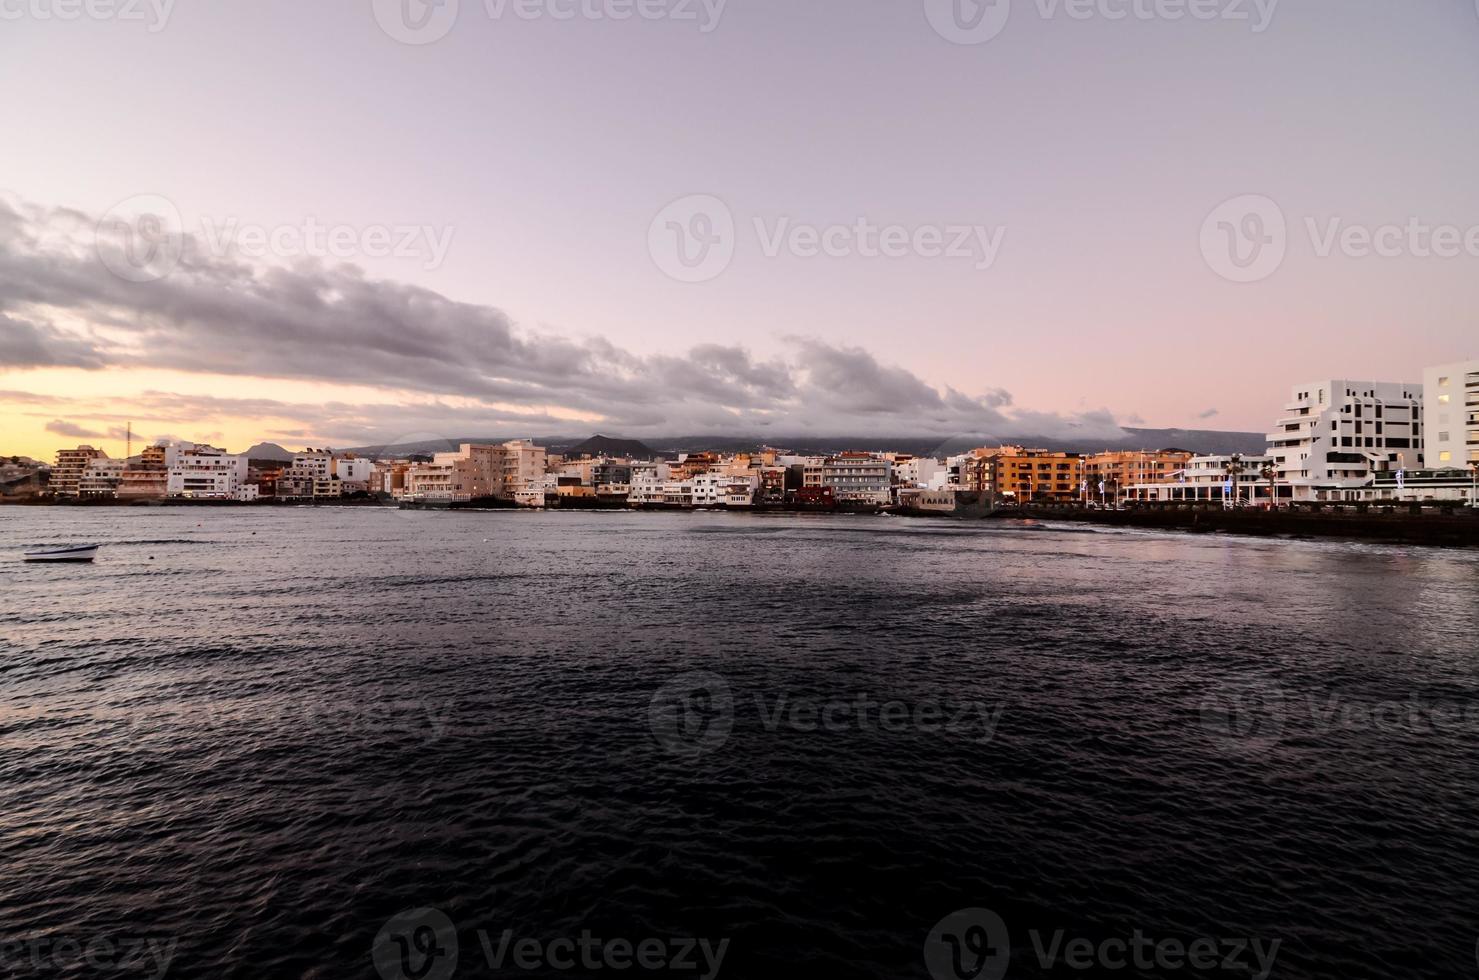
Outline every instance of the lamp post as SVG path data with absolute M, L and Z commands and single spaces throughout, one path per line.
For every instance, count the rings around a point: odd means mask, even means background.
M 1471 485 L 1470 508 L 1479 508 L 1479 460 L 1469 462 L 1469 467 L 1471 471 Z

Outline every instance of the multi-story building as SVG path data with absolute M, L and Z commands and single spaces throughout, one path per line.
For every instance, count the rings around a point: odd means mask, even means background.
M 89 461 L 79 481 L 78 496 L 82 498 L 111 498 L 115 496 L 125 465 L 125 460 L 100 457 Z
M 934 458 L 906 456 L 894 459 L 894 481 L 901 487 L 919 488 L 924 487 L 943 487 L 947 473 L 946 465 Z
M 711 469 L 721 465 L 723 461 L 719 454 L 711 452 L 699 452 L 701 453 L 681 454 L 677 462 L 670 464 L 674 480 L 683 480 L 707 472 Z
M 316 450 L 309 448 L 302 452 L 295 454 L 290 469 L 297 475 L 305 475 L 313 479 L 328 479 L 334 475 L 334 454 L 328 450 Z
M 1051 501 L 1071 501 L 1079 499 L 1083 493 L 1084 461 L 1080 454 L 1032 449 L 1012 449 L 985 457 L 983 476 L 977 489 L 992 490 L 1002 495 L 1015 497 L 1018 502 Z
M 545 472 L 547 463 L 547 450 L 528 440 L 512 440 L 502 444 L 502 496 L 510 497 L 519 490 L 541 480 Z
M 1118 496 L 1123 489 L 1137 486 L 1164 483 L 1174 474 L 1186 467 L 1193 457 L 1191 452 L 1174 449 L 1156 451 L 1131 451 L 1105 452 L 1089 455 L 1084 462 L 1084 477 L 1092 492 L 1097 492 L 1098 485 L 1102 482 L 1111 496 Z
M 1182 469 L 1152 481 L 1122 486 L 1115 498 L 1121 501 L 1160 502 L 1204 502 L 1243 503 L 1262 506 L 1267 504 L 1276 486 L 1282 501 L 1287 501 L 1291 492 L 1289 487 L 1270 482 L 1267 475 L 1274 468 L 1275 460 L 1268 456 L 1232 455 L 1203 455 L 1192 457 Z M 1091 497 L 1097 499 L 1097 484 L 1091 486 Z
M 839 455 L 824 457 L 819 464 L 807 464 L 806 473 L 809 487 L 832 487 L 834 500 L 843 505 L 886 506 L 892 502 L 892 462 L 873 453 L 845 452 Z
M 1479 359 L 1431 367 L 1425 370 L 1423 391 L 1425 430 L 1424 465 L 1432 469 L 1467 469 L 1471 463 L 1479 463 Z
M 157 499 L 166 496 L 168 489 L 168 469 L 165 445 L 154 445 L 144 448 L 137 458 L 130 459 L 122 471 L 115 495 L 119 499 Z
M 1266 436 L 1278 483 L 1288 485 L 1293 500 L 1355 500 L 1377 472 L 1419 468 L 1422 464 L 1424 431 L 1422 385 L 1411 383 L 1328 380 L 1296 385 L 1275 430 Z
M 357 484 L 369 485 L 375 471 L 375 462 L 367 458 L 348 455 L 332 458 L 330 465 L 330 474 L 342 482 Z
M 104 451 L 88 445 L 83 445 L 76 448 L 59 450 L 50 476 L 49 489 L 53 496 L 64 498 L 78 498 L 81 480 L 88 465 L 93 459 L 108 458 Z
M 246 455 L 234 455 L 214 447 L 186 442 L 177 442 L 164 447 L 167 471 L 166 496 L 199 499 L 239 500 L 256 497 L 256 487 L 248 488 L 249 461 Z

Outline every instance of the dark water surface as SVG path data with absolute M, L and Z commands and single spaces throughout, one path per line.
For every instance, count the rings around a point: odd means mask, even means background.
M 1251 976 L 1261 972 L 1243 942 L 1278 943 L 1272 977 L 1457 977 L 1479 975 L 1479 555 L 1472 552 L 870 517 L 395 512 L 388 509 L 3 509 L 0 519 L 0 975 L 158 976 L 150 951 L 173 950 L 168 977 L 712 976 L 735 977 Z M 1113 943 L 1146 938 L 1215 945 L 1216 961 L 1149 960 L 1114 971 Z M 105 541 L 95 566 L 24 566 L 16 552 L 34 544 Z M 492 963 L 506 930 L 525 955 Z M 1073 942 L 1099 951 L 1071 964 L 1062 957 Z

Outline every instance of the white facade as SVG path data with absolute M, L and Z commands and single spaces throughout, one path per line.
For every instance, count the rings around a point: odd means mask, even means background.
M 324 451 L 304 450 L 306 452 L 295 454 L 291 467 L 296 472 L 314 479 L 329 479 L 333 474 L 334 459 L 331 453 Z
M 375 465 L 373 459 L 357 458 L 337 458 L 332 460 L 331 467 L 332 474 L 342 481 L 369 484 L 373 477 L 375 470 Z
M 1467 469 L 1471 463 L 1479 462 L 1479 359 L 1431 367 L 1424 371 L 1424 398 L 1425 434 L 1424 465 L 1430 469 Z
M 896 480 L 901 486 L 914 487 L 930 487 L 943 488 L 948 478 L 948 471 L 945 464 L 936 459 L 925 457 L 915 457 L 902 462 L 895 462 L 894 472 Z
M 1360 488 L 1370 483 L 1374 473 L 1421 467 L 1423 454 L 1423 388 L 1420 384 L 1339 380 L 1309 382 L 1295 387 L 1275 430 L 1266 435 L 1279 484 L 1290 487 L 1294 500 L 1332 500 L 1355 499 Z
M 78 486 L 78 495 L 83 498 L 113 497 L 121 479 L 126 460 L 100 457 L 89 460 L 80 475 Z
M 246 455 L 234 455 L 213 447 L 182 442 L 166 446 L 166 496 L 202 499 L 238 499 L 239 492 L 247 483 L 249 463 Z
M 892 462 L 880 457 L 862 454 L 845 454 L 826 458 L 815 476 L 820 482 L 816 485 L 831 487 L 837 502 L 886 506 L 892 502 Z M 813 469 L 809 464 L 804 474 L 807 480 L 813 479 Z

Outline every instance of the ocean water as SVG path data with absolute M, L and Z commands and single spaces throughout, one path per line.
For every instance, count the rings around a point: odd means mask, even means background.
M 1406 547 L 1128 532 L 1016 522 L 957 523 L 870 516 L 403 512 L 383 508 L 0 508 L 0 976 L 334 977 L 633 976 L 968 978 L 1129 976 L 1470 977 L 1479 970 L 1479 553 Z M 106 545 L 93 566 L 24 565 L 17 554 L 29 546 L 87 541 Z

